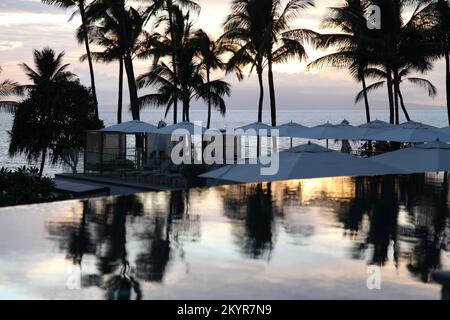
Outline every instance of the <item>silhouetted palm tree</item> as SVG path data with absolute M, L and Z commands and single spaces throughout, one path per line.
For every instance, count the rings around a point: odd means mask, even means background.
M 138 77 L 138 84 L 140 88 L 151 86 L 157 86 L 158 93 L 149 94 L 141 97 L 139 101 L 141 107 L 148 105 L 166 107 L 166 117 L 174 102 L 175 96 L 183 105 L 183 121 L 189 121 L 190 102 L 194 99 L 201 99 L 205 101 L 210 101 L 212 106 L 216 106 L 223 114 L 225 111 L 225 104 L 223 97 L 230 94 L 230 88 L 229 84 L 221 80 L 216 80 L 207 82 L 204 67 L 196 59 L 200 51 L 198 47 L 198 40 L 193 32 L 189 14 L 184 14 L 178 7 L 174 7 L 174 17 L 172 33 L 179 42 L 177 45 L 176 59 L 178 66 L 176 75 L 173 69 L 163 62 L 159 60 L 173 48 L 172 40 L 168 36 L 170 30 L 166 30 L 159 40 L 159 44 L 155 43 L 155 47 L 152 54 L 155 58 L 155 62 L 150 71 Z M 175 81 L 175 77 L 179 78 Z
M 415 77 L 407 77 L 412 71 L 407 68 L 403 69 L 399 70 L 395 78 L 395 91 L 399 100 L 401 107 L 407 121 L 410 121 L 411 119 L 407 111 L 404 100 L 400 85 L 406 81 L 416 86 L 424 88 L 427 92 L 429 97 L 434 98 L 437 94 L 437 88 L 428 80 L 423 78 Z M 357 94 L 356 101 L 360 101 L 363 97 L 372 91 L 381 88 L 387 84 L 386 80 L 387 76 L 386 71 L 373 67 L 372 68 L 366 69 L 365 72 L 366 73 L 373 77 L 377 77 L 383 79 L 368 86 Z
M 220 44 L 220 42 L 212 40 L 207 33 L 200 29 L 195 32 L 193 42 L 198 51 L 197 54 L 200 60 L 200 65 L 204 70 L 206 74 L 206 80 L 205 84 L 207 92 L 208 113 L 207 124 L 207 128 L 210 128 L 211 123 L 211 119 L 212 97 L 210 93 L 211 89 L 213 89 L 208 87 L 212 84 L 211 79 L 211 72 L 225 68 L 225 63 L 222 61 L 221 56 L 224 52 L 224 48 Z
M 80 29 L 82 33 L 82 37 L 78 40 L 85 45 L 86 55 L 88 61 L 90 73 L 91 83 L 91 90 L 92 90 L 96 105 L 96 117 L 99 117 L 97 97 L 96 92 L 96 88 L 94 70 L 91 56 L 88 33 L 87 31 L 88 27 L 88 22 L 86 12 L 87 0 L 42 0 L 43 3 L 47 4 L 52 5 L 66 9 L 71 8 L 77 8 L 77 12 L 80 14 L 82 22 Z
M 399 124 L 399 100 L 398 89 L 400 81 L 399 76 L 400 70 L 406 68 L 422 73 L 430 69 L 434 52 L 425 31 L 426 25 L 423 21 L 422 17 L 422 13 L 424 9 L 424 3 L 420 1 L 401 1 L 379 0 L 372 0 L 368 3 L 376 5 L 381 9 L 381 28 L 378 30 L 372 30 L 371 34 L 374 39 L 373 55 L 371 57 L 371 64 L 380 66 L 386 74 L 386 79 L 390 109 L 390 122 Z M 413 8 L 413 12 L 406 21 L 404 13 L 408 8 L 410 4 L 415 2 L 417 3 Z
M 331 14 L 323 21 L 323 28 L 337 29 L 342 33 L 332 34 L 322 34 L 317 36 L 315 43 L 318 48 L 323 49 L 333 48 L 337 51 L 324 56 L 309 64 L 308 68 L 320 68 L 328 66 L 348 69 L 354 78 L 362 83 L 363 91 L 362 90 L 365 106 L 366 118 L 367 122 L 371 122 L 369 102 L 366 91 L 366 76 L 364 71 L 368 67 L 371 48 L 367 17 L 367 2 L 360 0 L 346 0 L 345 6 L 337 7 L 333 7 L 329 8 Z
M 122 122 L 123 87 L 124 65 L 124 60 L 126 56 L 128 47 L 133 46 L 130 51 L 132 52 L 134 58 L 138 55 L 141 50 L 141 40 L 152 37 L 142 28 L 143 19 L 137 16 L 132 15 L 130 20 L 132 24 L 135 24 L 136 32 L 131 32 L 129 35 L 133 38 L 129 39 L 124 39 L 124 34 L 122 31 L 122 25 L 114 15 L 106 11 L 102 16 L 100 23 L 92 26 L 89 29 L 89 33 L 95 44 L 103 49 L 104 51 L 92 52 L 92 58 L 97 61 L 107 63 L 115 61 L 119 61 L 119 86 L 118 99 L 117 120 L 118 124 Z M 87 58 L 86 54 L 82 59 L 82 60 Z M 78 36 L 82 35 L 80 30 Z
M 302 11 L 313 6 L 313 1 L 307 0 L 290 0 L 286 2 L 279 0 L 235 0 L 232 6 L 232 11 L 225 24 L 225 33 L 222 38 L 238 44 L 239 48 L 236 52 L 236 62 L 232 62 L 232 66 L 254 65 L 257 69 L 258 76 L 262 74 L 265 65 L 264 61 L 267 63 L 272 125 L 276 127 L 276 101 L 273 71 L 273 65 L 279 63 L 285 63 L 289 60 L 294 59 L 303 60 L 306 56 L 306 52 L 302 43 L 311 34 L 309 30 L 303 29 L 292 29 L 290 23 L 297 18 Z M 260 94 L 260 111 L 262 107 L 261 101 L 263 97 L 261 89 Z M 262 82 L 260 77 L 260 87 L 262 87 Z
M 171 46 L 169 49 L 168 54 L 171 58 L 171 64 L 173 71 L 173 78 L 172 80 L 175 87 L 178 87 L 178 66 L 176 55 L 178 50 L 179 38 L 176 37 L 174 29 L 174 11 L 179 10 L 179 8 L 185 8 L 192 11 L 198 12 L 200 11 L 200 7 L 197 1 L 189 0 L 151 0 L 149 5 L 145 11 L 145 15 L 148 21 L 152 18 L 157 18 L 157 24 L 164 22 L 167 24 L 168 34 Z M 178 121 L 177 117 L 178 113 L 177 107 L 179 99 L 175 90 L 173 93 L 175 96 L 171 100 L 173 104 L 173 121 L 175 125 Z
M 24 90 L 39 92 L 43 97 L 47 91 L 56 83 L 60 81 L 68 81 L 77 78 L 74 74 L 67 70 L 69 64 L 63 64 L 64 51 L 57 55 L 51 48 L 44 48 L 42 51 L 34 50 L 34 69 L 30 67 L 25 63 L 21 64 L 21 66 L 32 83 L 24 86 L 19 86 Z M 42 175 L 46 160 L 48 144 L 42 143 L 41 158 L 40 175 Z M 46 108 L 49 106 L 41 106 Z M 47 97 L 49 100 L 51 97 Z
M 123 53 L 123 59 L 125 70 L 127 75 L 131 109 L 133 120 L 140 120 L 140 114 L 138 102 L 138 95 L 133 62 L 140 39 L 143 33 L 145 19 L 139 11 L 128 5 L 126 0 L 96 0 L 88 6 L 86 13 L 90 22 L 98 25 L 103 32 L 103 36 L 110 37 L 108 36 L 116 37 Z
M 429 36 L 433 44 L 437 44 L 436 49 L 436 57 L 444 57 L 445 63 L 446 87 L 446 91 L 448 119 L 450 125 L 450 3 L 446 0 L 423 0 L 422 3 L 430 3 L 422 12 L 421 15 L 423 23 L 427 25 L 430 31 Z
M 13 100 L 4 100 L 3 98 L 12 96 L 21 95 L 23 94 L 23 91 L 18 83 L 14 81 L 7 79 L 0 82 L 0 111 L 5 111 L 10 113 L 14 112 L 17 106 L 17 102 Z M 2 73 L 2 69 L 0 66 L 0 74 Z
M 224 25 L 224 33 L 219 40 L 223 42 L 223 46 L 232 54 L 227 64 L 227 72 L 235 71 L 239 80 L 243 80 L 243 69 L 250 65 L 250 74 L 255 70 L 258 76 L 259 90 L 258 113 L 258 121 L 262 123 L 262 116 L 264 97 L 264 93 L 263 72 L 266 65 L 265 63 L 263 43 L 260 31 L 264 28 L 257 1 L 247 0 L 234 0 L 231 9 L 232 13 L 228 16 Z

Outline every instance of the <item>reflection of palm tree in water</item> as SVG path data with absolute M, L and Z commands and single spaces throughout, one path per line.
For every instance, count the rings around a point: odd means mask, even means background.
M 417 216 L 418 223 L 415 227 L 414 232 L 417 238 L 416 244 L 411 254 L 408 268 L 411 273 L 420 277 L 423 282 L 429 282 L 433 271 L 441 268 L 441 250 L 447 250 L 448 225 L 449 217 L 448 195 L 449 189 L 448 182 L 445 178 L 442 186 L 436 185 L 428 185 L 421 189 L 421 193 L 423 197 L 428 196 L 426 203 L 422 203 L 422 210 L 417 214 L 423 217 Z
M 255 189 L 253 194 L 248 196 L 246 221 L 245 220 L 246 234 L 245 240 L 243 244 L 243 248 L 247 255 L 253 258 L 258 258 L 266 254 L 270 258 L 273 247 L 273 235 L 272 231 L 273 223 L 273 208 L 271 188 L 271 184 L 268 184 L 266 192 L 263 189 L 262 185 L 258 184 Z
M 145 252 L 139 254 L 136 260 L 137 271 L 138 277 L 147 281 L 158 282 L 162 282 L 168 265 L 171 258 L 171 236 L 173 232 L 172 228 L 174 220 L 185 220 L 189 209 L 189 190 L 184 191 L 174 191 L 170 193 L 168 206 L 167 217 L 157 215 L 154 221 L 153 231 L 146 233 L 149 243 Z M 175 234 L 175 242 L 178 242 L 178 238 Z
M 141 299 L 142 295 L 139 284 L 130 274 L 131 272 L 127 258 L 126 244 L 127 240 L 126 223 L 127 215 L 138 216 L 142 215 L 143 207 L 141 201 L 135 196 L 124 197 L 116 198 L 112 204 L 105 207 L 105 220 L 112 218 L 111 224 L 105 223 L 104 228 L 103 240 L 101 244 L 100 255 L 98 258 L 98 268 L 104 277 L 112 274 L 109 279 L 103 281 L 103 285 L 108 299 L 130 299 L 132 295 L 133 290 L 136 295 L 136 299 Z M 119 274 L 114 274 L 119 267 L 121 268 Z
M 350 204 L 339 211 L 339 219 L 343 224 L 345 231 L 357 242 L 353 252 L 353 257 L 358 259 L 363 258 L 369 246 L 372 248 L 372 256 L 369 261 L 370 264 L 384 265 L 388 259 L 388 253 L 390 245 L 393 241 L 394 259 L 397 266 L 398 262 L 397 223 L 399 208 L 396 190 L 396 179 L 392 176 L 385 177 L 355 178 L 355 198 L 351 200 Z M 361 242 L 357 237 L 363 227 L 363 221 L 366 214 L 369 222 L 367 237 Z

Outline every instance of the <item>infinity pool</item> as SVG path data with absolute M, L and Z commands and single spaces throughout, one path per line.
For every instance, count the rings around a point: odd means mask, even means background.
M 449 219 L 448 187 L 443 183 L 443 177 L 435 175 L 412 175 L 395 177 L 312 179 L 259 185 L 238 185 L 174 192 L 148 193 L 133 196 L 104 198 L 87 201 L 74 201 L 0 209 L 0 299 L 269 299 L 441 299 L 440 286 L 429 281 L 433 270 L 450 270 L 450 255 L 448 251 Z

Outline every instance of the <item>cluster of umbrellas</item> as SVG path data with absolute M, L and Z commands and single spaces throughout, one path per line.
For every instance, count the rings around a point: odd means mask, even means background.
M 439 128 L 412 121 L 398 125 L 394 125 L 378 120 L 358 126 L 353 126 L 344 121 L 339 124 L 334 124 L 328 123 L 312 127 L 306 127 L 297 123 L 291 122 L 274 128 L 266 124 L 257 122 L 235 129 L 240 131 L 244 135 L 270 135 L 273 129 L 279 129 L 279 137 L 301 138 L 323 140 L 327 139 L 348 140 L 386 141 L 412 143 L 422 143 L 435 141 L 450 142 L 450 127 L 444 128 Z M 165 127 L 159 128 L 145 122 L 139 121 L 130 121 L 100 130 L 100 132 L 113 132 L 129 134 L 141 134 L 152 133 L 168 135 L 172 134 L 177 131 L 182 130 L 192 135 L 196 133 L 205 133 L 207 129 L 198 125 L 188 122 L 183 122 Z
M 450 142 L 450 128 L 439 128 L 415 122 L 407 122 L 400 125 L 394 125 L 377 120 L 372 122 L 358 126 L 352 126 L 345 121 L 339 124 L 332 124 L 328 123 L 310 128 L 293 122 L 276 127 L 279 131 L 279 137 L 315 139 L 362 140 L 402 142 L 420 144 L 410 148 L 384 154 L 369 158 L 363 158 L 335 151 L 310 143 L 293 148 L 278 153 L 279 169 L 277 174 L 270 176 L 265 176 L 261 174 L 263 168 L 268 166 L 260 164 L 229 165 L 209 172 L 200 177 L 206 178 L 217 179 L 240 183 L 263 182 L 296 179 L 347 176 L 362 176 L 450 171 L 450 145 L 444 142 Z M 101 130 L 101 132 L 114 132 L 128 134 L 140 134 L 153 133 L 165 135 L 175 134 L 179 129 L 192 135 L 200 133 L 204 134 L 208 129 L 192 123 L 184 122 L 161 128 L 152 125 L 141 121 L 130 121 Z M 269 135 L 274 128 L 262 123 L 254 123 L 238 128 L 246 135 Z M 272 163 L 267 159 L 258 163 Z
M 277 127 L 281 137 L 292 137 L 323 140 L 326 139 L 349 140 L 384 141 L 414 143 L 420 143 L 436 141 L 441 141 L 450 142 L 450 128 L 439 128 L 412 121 L 398 125 L 394 125 L 378 120 L 358 126 L 353 126 L 344 121 L 339 124 L 334 124 L 328 123 L 310 128 L 294 123 L 288 123 Z
M 202 175 L 203 178 L 214 179 L 240 183 L 256 183 L 300 179 L 348 176 L 366 176 L 396 174 L 403 174 L 450 171 L 450 145 L 442 142 L 431 142 L 410 148 L 388 153 L 370 158 L 361 158 L 351 155 L 327 149 L 318 145 L 310 143 L 296 147 L 278 154 L 279 164 L 279 170 L 277 174 L 269 176 L 262 175 L 262 169 L 272 165 L 264 165 L 260 163 L 269 163 L 266 158 L 258 164 L 230 165 L 214 170 Z

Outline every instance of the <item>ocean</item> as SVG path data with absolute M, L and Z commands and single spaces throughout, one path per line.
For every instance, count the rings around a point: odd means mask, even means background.
M 280 110 L 277 115 L 279 124 L 294 121 L 306 126 L 313 126 L 329 122 L 334 123 L 338 123 L 345 119 L 355 126 L 365 122 L 365 114 L 363 110 L 354 108 L 344 109 L 333 109 L 311 110 Z M 4 166 L 12 168 L 29 165 L 24 157 L 19 155 L 13 158 L 9 157 L 8 152 L 9 139 L 8 130 L 10 130 L 12 125 L 13 116 L 5 113 L 0 113 L 0 167 Z M 233 109 L 231 107 L 223 118 L 218 112 L 213 112 L 212 127 L 217 128 L 235 128 L 257 121 L 256 107 L 255 110 Z M 414 109 L 408 110 L 412 120 L 421 122 L 439 127 L 443 127 L 447 125 L 447 115 L 445 107 L 441 109 L 434 108 L 424 109 Z M 164 109 L 152 109 L 142 111 L 141 116 L 142 120 L 156 125 L 160 120 L 164 120 Z M 116 111 L 110 107 L 100 107 L 100 116 L 104 121 L 105 125 L 108 126 L 116 123 Z M 191 112 L 191 121 L 201 121 L 206 122 L 206 110 L 193 109 Z M 372 120 L 381 120 L 388 121 L 389 116 L 387 111 L 378 109 L 371 112 Z M 46 165 L 45 174 L 49 176 L 53 176 L 62 171 L 62 167 Z M 263 121 L 270 124 L 270 112 L 266 109 Z M 289 146 L 289 139 L 282 139 L 280 146 L 285 148 Z M 340 142 L 330 141 L 330 148 L 340 148 Z M 131 116 L 125 113 L 123 121 L 131 120 Z M 172 118 L 172 114 L 171 113 L 166 121 L 170 124 Z M 294 143 L 298 144 L 302 142 L 302 139 L 295 139 Z M 38 165 L 34 163 L 30 165 Z

